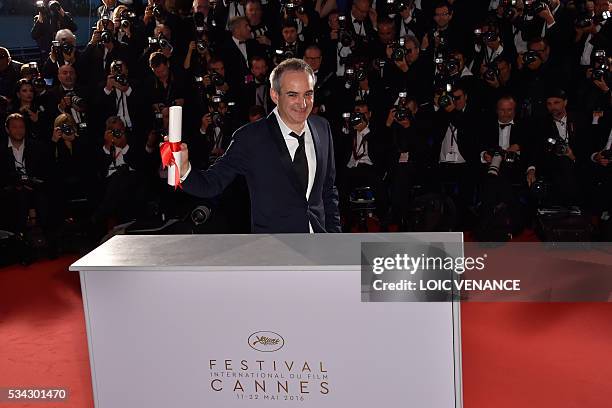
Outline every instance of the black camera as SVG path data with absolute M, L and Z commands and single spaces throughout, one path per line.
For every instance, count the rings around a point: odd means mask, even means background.
M 569 147 L 568 142 L 560 138 L 551 138 L 546 139 L 546 151 L 554 154 L 558 156 L 563 156 L 567 154 Z
M 600 81 L 606 79 L 608 75 L 608 71 L 609 67 L 607 63 L 607 59 L 605 50 L 596 50 L 594 56 L 592 63 L 592 79 Z
M 116 82 L 123 86 L 127 86 L 129 82 L 127 76 L 122 73 L 122 69 L 123 63 L 122 61 L 115 61 L 112 66 L 112 73 L 114 77 L 113 78 Z
M 153 46 L 156 45 L 161 49 L 168 49 L 172 52 L 173 51 L 173 47 L 170 43 L 163 35 L 164 34 L 159 34 L 159 36 L 157 37 L 149 37 L 148 40 L 149 46 Z
M 297 4 L 290 2 L 289 2 L 285 4 L 285 8 L 286 14 L 288 19 L 289 18 L 295 19 L 298 13 L 299 14 L 304 14 L 305 10 L 303 6 L 298 6 Z
M 340 28 L 339 33 L 338 40 L 343 47 L 351 47 L 355 39 L 352 31 L 347 30 L 347 23 L 346 16 L 340 15 L 338 18 Z
M 525 65 L 529 65 L 535 62 L 539 59 L 539 55 L 538 52 L 531 50 L 527 50 L 523 55 L 523 61 Z
M 124 131 L 120 129 L 112 129 L 111 131 L 112 137 L 116 139 L 120 139 L 124 134 Z
M 503 18 L 509 20 L 511 20 L 516 16 L 517 12 L 517 0 L 500 0 L 500 4 L 503 8 Z
M 452 85 L 450 84 L 446 84 L 446 86 L 439 90 L 440 94 L 438 101 L 438 104 L 441 109 L 444 109 L 449 106 L 453 103 L 454 99 L 453 95 L 451 94 L 452 90 Z
M 220 87 L 224 85 L 225 84 L 225 80 L 223 76 L 216 72 L 212 72 L 210 75 L 210 78 L 212 86 L 216 87 Z
M 112 42 L 114 38 L 114 34 L 112 31 L 108 30 L 103 30 L 100 36 L 102 43 L 107 44 Z
M 499 69 L 495 63 L 494 63 L 487 65 L 485 72 L 483 74 L 483 78 L 487 81 L 492 82 L 498 79 L 500 74 L 500 70 Z
M 349 118 L 349 125 L 354 128 L 363 122 L 366 122 L 366 117 L 364 113 L 360 112 L 351 112 Z
M 70 98 L 70 104 L 77 109 L 84 110 L 85 110 L 86 106 L 86 104 L 85 100 L 77 95 L 73 92 L 69 92 L 65 94 L 65 98 L 66 97 Z
M 493 42 L 498 40 L 499 38 L 498 33 L 494 31 L 488 31 L 484 33 L 483 32 L 482 37 L 484 42 Z
M 345 69 L 345 78 L 345 89 L 352 89 L 356 87 L 359 83 L 367 78 L 367 72 L 361 67 L 353 67 Z
M 550 8 L 549 0 L 525 0 L 524 5 L 526 14 L 530 16 L 534 16 L 543 11 L 547 8 Z
M 407 108 L 406 104 L 407 92 L 400 92 L 398 95 L 398 100 L 395 106 L 394 118 L 399 122 L 406 120 L 413 120 L 412 112 Z
M 32 76 L 32 84 L 35 89 L 41 90 L 46 88 L 46 83 L 39 70 L 37 62 L 30 62 L 28 65 L 30 72 Z
M 67 123 L 65 123 L 60 126 L 60 131 L 65 135 L 69 136 L 73 135 L 75 131 L 73 127 Z
M 491 164 L 489 164 L 487 173 L 494 176 L 498 176 L 503 164 L 511 166 L 518 160 L 519 156 L 517 152 L 503 150 L 500 146 L 496 147 L 488 150 L 487 153 L 492 156 Z
M 61 5 L 57 0 L 52 0 L 47 3 L 46 7 L 44 1 L 40 0 L 35 3 L 38 11 L 44 14 L 48 12 L 52 15 L 56 16 L 60 13 Z
M 405 42 L 405 38 L 400 38 L 397 42 L 393 42 L 392 44 L 392 48 L 391 59 L 394 61 L 403 61 L 407 53 L 406 51 L 407 51 L 405 47 L 404 46 Z
M 295 54 L 293 48 L 285 47 L 283 47 L 283 48 L 275 50 L 275 55 L 274 59 L 277 64 L 287 59 L 294 58 Z
M 154 5 L 152 12 L 153 15 L 156 21 L 160 22 L 164 23 L 163 22 L 165 19 L 165 11 L 162 7 L 158 5 Z
M 593 24 L 593 18 L 589 15 L 585 15 L 578 17 L 575 21 L 575 27 L 583 29 L 589 27 Z
M 210 46 L 207 40 L 200 39 L 196 41 L 196 47 L 198 52 L 202 53 L 207 51 L 210 47 Z

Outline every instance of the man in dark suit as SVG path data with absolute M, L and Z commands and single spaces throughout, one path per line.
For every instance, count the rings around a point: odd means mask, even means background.
M 533 135 L 538 138 L 534 143 L 528 167 L 528 179 L 530 183 L 538 176 L 542 176 L 552 184 L 553 193 L 550 198 L 551 204 L 574 205 L 580 202 L 581 173 L 588 158 L 589 150 L 585 121 L 579 115 L 568 113 L 566 109 L 568 102 L 566 94 L 562 89 L 554 89 L 549 92 L 546 102 L 548 113 L 537 125 Z
M 341 232 L 338 207 L 338 195 L 335 185 L 335 164 L 331 131 L 327 121 L 317 116 L 308 117 L 313 107 L 314 89 L 313 71 L 303 60 L 289 59 L 276 66 L 271 75 L 271 96 L 277 107 L 267 118 L 245 126 L 236 131 L 226 153 L 206 171 L 197 171 L 189 165 L 187 145 L 183 144 L 180 173 L 184 191 L 200 197 L 213 197 L 219 195 L 237 175 L 244 175 L 249 188 L 251 203 L 252 231 L 256 233 Z
M 484 229 L 492 220 L 497 208 L 502 204 L 507 207 L 517 228 L 520 224 L 518 191 L 514 186 L 525 184 L 525 173 L 527 158 L 523 149 L 525 129 L 522 123 L 516 120 L 516 100 L 511 96 L 503 96 L 496 103 L 496 120 L 487 121 L 483 124 L 480 134 L 480 158 L 482 165 L 480 202 L 481 227 Z
M 244 84 L 245 78 L 249 73 L 249 61 L 253 56 L 258 55 L 263 56 L 265 52 L 256 40 L 253 41 L 250 27 L 247 18 L 243 16 L 233 18 L 230 22 L 231 36 L 219 49 L 219 55 L 225 63 L 226 71 L 226 78 L 228 83 L 232 89 L 237 89 Z

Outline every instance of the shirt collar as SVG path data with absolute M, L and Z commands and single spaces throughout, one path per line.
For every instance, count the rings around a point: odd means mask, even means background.
M 242 45 L 240 44 L 241 40 L 237 39 L 236 37 L 232 36 L 232 39 L 237 46 L 238 46 Z M 246 41 L 243 41 L 243 44 L 246 45 Z
M 358 137 L 362 137 L 370 133 L 370 131 L 369 126 L 365 126 L 367 127 L 362 130 L 363 131 L 358 131 L 357 134 Z
M 506 123 L 502 123 L 502 122 L 498 120 L 498 124 L 501 125 L 506 125 L 510 124 L 514 125 L 514 120 L 512 120 Z
M 22 142 L 21 146 L 18 148 L 14 147 L 14 146 L 10 137 L 7 137 L 8 143 L 8 147 L 13 148 L 19 150 L 23 150 L 25 145 L 25 138 Z
M 280 116 L 279 112 L 278 111 L 278 107 L 275 107 L 273 111 L 276 116 L 278 122 L 280 127 L 281 133 L 282 133 L 284 138 L 290 137 L 289 134 L 294 131 L 288 126 L 287 125 Z M 306 123 L 302 132 L 306 131 L 308 127 L 307 123 Z

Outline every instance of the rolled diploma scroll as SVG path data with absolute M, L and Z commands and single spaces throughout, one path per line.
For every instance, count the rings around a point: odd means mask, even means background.
M 170 143 L 181 143 L 182 121 L 182 106 L 173 106 L 169 108 L 169 134 L 168 139 Z M 174 160 L 177 165 L 170 165 L 168 168 L 168 184 L 175 187 L 175 172 L 180 172 L 181 157 L 181 151 L 178 152 L 173 152 Z

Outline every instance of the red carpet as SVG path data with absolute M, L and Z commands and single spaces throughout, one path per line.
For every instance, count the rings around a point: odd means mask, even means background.
M 469 408 L 510 407 L 599 408 L 612 406 L 612 304 L 473 304 L 463 304 L 463 339 L 464 407 Z M 75 258 L 65 257 L 56 261 L 39 262 L 29 267 L 14 266 L 0 270 L 0 387 L 63 387 L 69 389 L 70 397 L 67 403 L 0 404 L 7 407 L 68 407 L 89 408 L 93 406 L 85 327 L 77 273 L 68 272 L 67 267 Z

